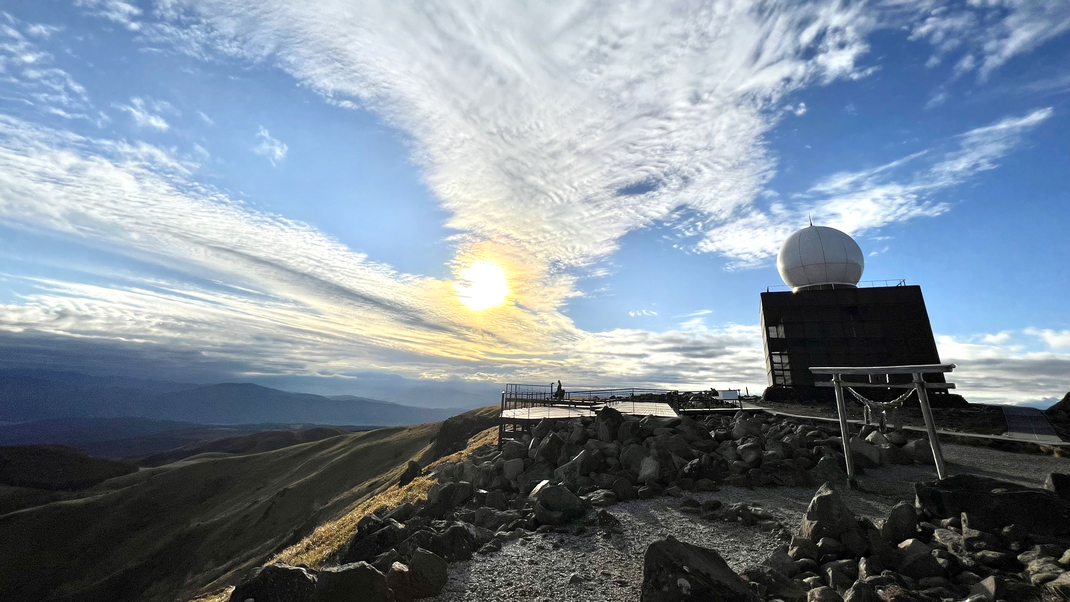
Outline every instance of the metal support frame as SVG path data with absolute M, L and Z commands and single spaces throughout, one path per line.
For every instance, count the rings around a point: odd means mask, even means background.
M 853 459 L 850 447 L 850 439 L 843 393 L 843 375 L 908 374 L 912 376 L 913 382 L 907 385 L 891 385 L 871 383 L 846 383 L 851 386 L 898 388 L 914 388 L 918 396 L 936 467 L 938 479 L 943 480 L 948 476 L 927 392 L 931 388 L 954 388 L 953 383 L 926 383 L 923 375 L 927 373 L 949 373 L 957 367 L 953 364 L 935 364 L 933 365 L 920 365 L 861 367 L 815 367 L 809 369 L 815 374 L 831 374 L 831 383 L 814 383 L 818 386 L 832 386 L 835 390 L 837 409 L 848 477 L 848 483 L 851 488 L 857 488 Z
M 926 384 L 923 378 L 923 374 L 916 371 L 913 375 L 914 384 L 918 395 L 936 466 L 938 479 L 943 480 L 947 476 L 945 464 L 928 397 Z
M 838 374 L 833 374 L 832 381 L 834 385 L 840 429 L 842 438 L 849 486 L 854 490 L 858 487 L 852 453 L 850 447 L 850 434 L 846 416 L 845 405 L 842 386 L 842 377 Z

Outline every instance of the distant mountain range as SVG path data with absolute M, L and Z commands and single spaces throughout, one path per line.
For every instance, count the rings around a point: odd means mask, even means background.
M 129 417 L 202 424 L 291 423 L 333 425 L 389 426 L 439 421 L 463 410 L 423 408 L 352 396 L 325 397 L 317 395 L 288 392 L 247 383 L 228 383 L 205 385 L 113 377 L 96 377 L 74 372 L 53 372 L 45 370 L 22 370 L 18 371 L 0 371 L 0 421 L 17 423 L 62 418 L 122 418 Z M 159 431 L 169 429 L 144 424 L 144 428 Z

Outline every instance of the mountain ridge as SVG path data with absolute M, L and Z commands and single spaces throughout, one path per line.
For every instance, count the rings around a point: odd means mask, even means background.
M 188 384 L 123 378 L 94 377 L 71 372 L 38 371 L 0 371 L 0 420 L 17 423 L 72 417 L 97 418 L 139 418 L 203 424 L 291 423 L 333 425 L 390 426 L 438 421 L 464 410 L 459 408 L 425 408 L 349 395 L 328 397 L 314 394 L 284 391 L 251 383 Z

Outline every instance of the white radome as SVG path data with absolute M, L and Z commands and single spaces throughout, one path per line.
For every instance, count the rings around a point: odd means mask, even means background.
M 864 256 L 858 244 L 848 235 L 836 229 L 822 226 L 810 226 L 792 234 L 784 243 L 779 252 L 777 262 L 778 271 L 785 283 L 795 291 L 818 286 L 829 285 L 855 286 L 860 281 L 864 268 Z

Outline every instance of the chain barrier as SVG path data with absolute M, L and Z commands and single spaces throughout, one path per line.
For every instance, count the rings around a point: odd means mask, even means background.
M 902 406 L 904 401 L 916 390 L 910 389 L 895 399 L 888 402 L 879 402 L 866 398 L 850 387 L 846 387 L 847 391 L 851 393 L 864 407 L 864 419 L 866 425 L 870 425 L 873 414 L 876 413 L 878 417 L 880 432 L 886 431 L 886 420 L 890 410 L 892 413 L 892 423 L 896 422 L 897 412 Z

